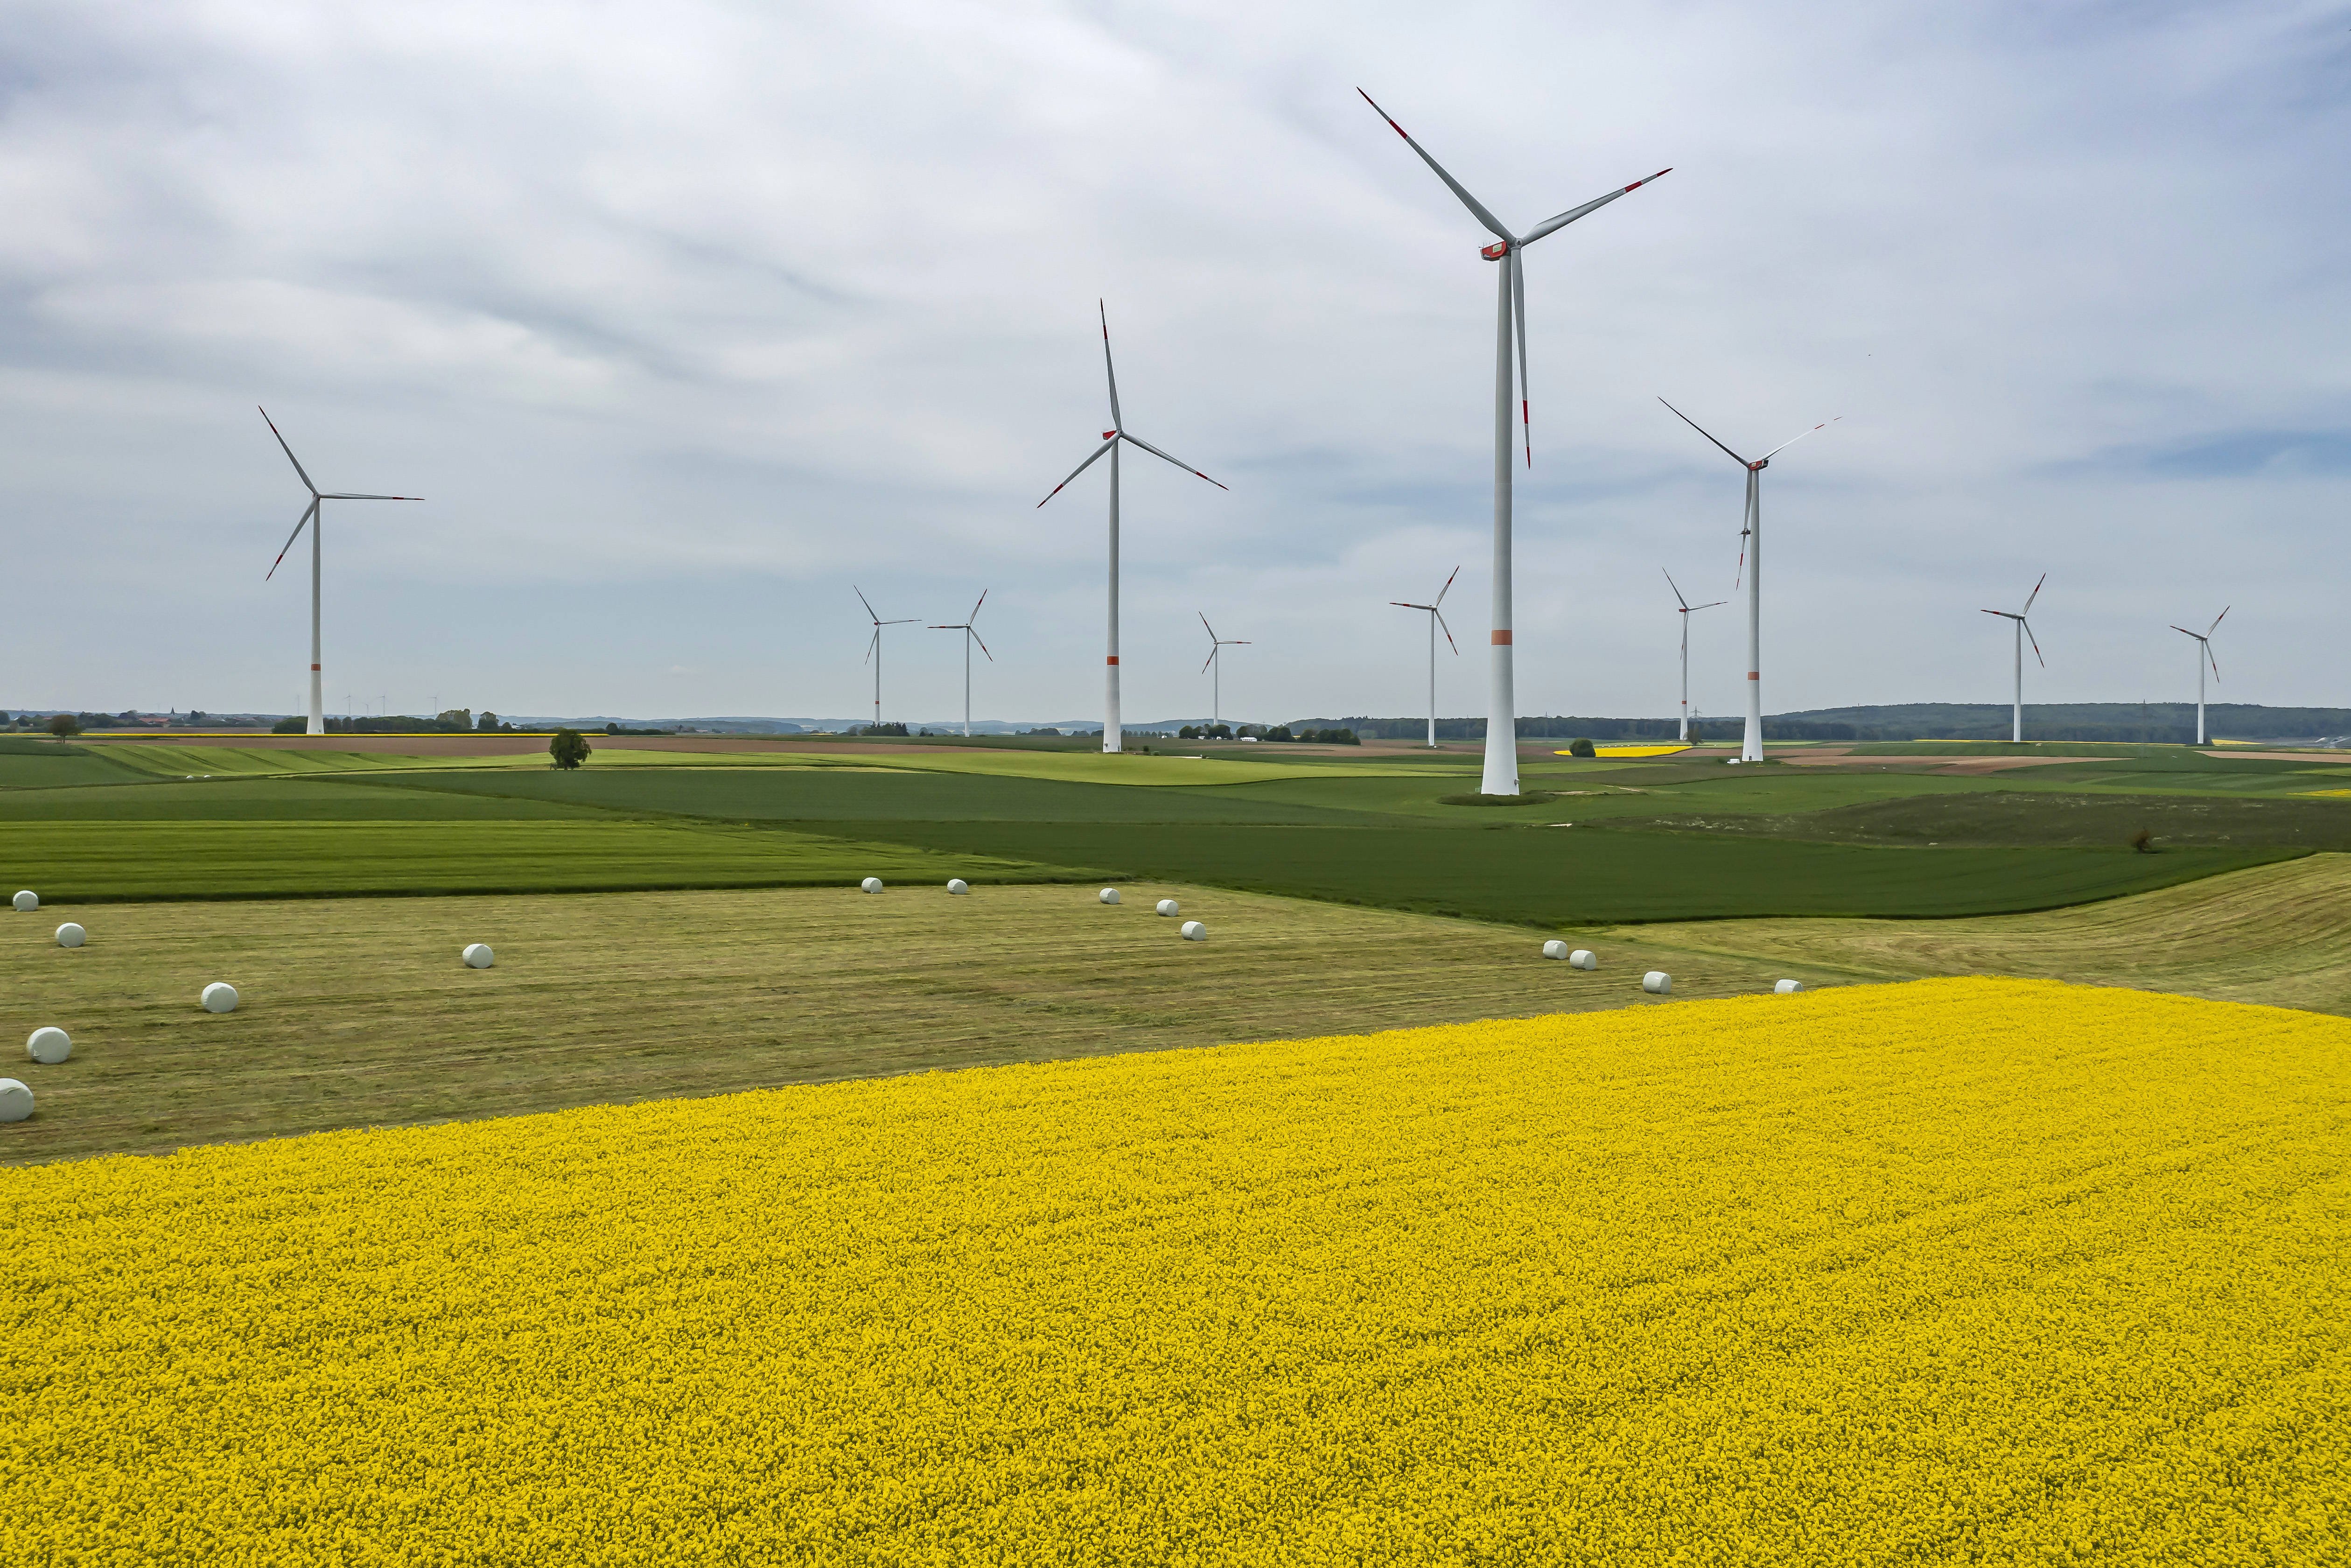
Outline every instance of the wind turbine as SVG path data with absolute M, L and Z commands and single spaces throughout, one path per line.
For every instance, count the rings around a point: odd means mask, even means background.
M 1229 488 L 1123 429 L 1106 324 L 1106 309 L 1099 299 L 1113 428 L 1102 433 L 1102 444 L 1039 504 L 1040 509 L 1071 481 L 1106 453 L 1111 456 L 1108 533 L 1108 601 L 1105 721 L 1102 735 L 1102 750 L 1110 754 L 1123 750 L 1120 716 L 1120 523 L 1121 479 L 1119 444 L 1129 443 L 1225 490 Z
M 1693 606 L 1679 593 L 1678 588 L 1667 570 L 1668 582 L 1677 601 L 1681 629 L 1680 646 L 1681 692 L 1679 740 L 1686 745 L 1689 740 L 1689 707 L 1687 693 L 1687 647 L 1688 616 L 1706 608 L 1717 607 L 1729 601 L 1717 601 Z
M 2198 641 L 2200 650 L 2198 661 L 2199 692 L 2197 716 L 2196 745 L 2199 747 L 2206 745 L 2205 700 L 2205 664 L 2210 663 L 2213 680 L 2218 680 L 2217 660 L 2211 655 L 2210 645 L 2210 636 L 2229 611 L 2225 606 L 2203 635 L 2175 625 L 2171 628 Z
M 312 535 L 311 646 L 309 671 L 308 735 L 326 734 L 323 708 L 320 643 L 320 610 L 322 503 L 326 499 L 422 500 L 402 496 L 319 492 L 263 409 L 264 417 L 312 498 L 264 580 L 269 580 L 306 525 L 310 527 Z
M 866 661 L 872 664 L 874 672 L 873 724 L 878 731 L 881 721 L 882 663 L 881 659 L 882 628 L 888 624 L 914 623 L 919 618 L 905 618 L 885 621 L 879 617 L 857 586 L 852 584 L 874 627 Z
M 1749 592 L 1747 696 L 1747 716 L 1740 760 L 1745 763 L 1764 761 L 1760 678 L 1760 476 L 1774 455 L 1836 420 L 1818 424 L 1783 443 L 1755 461 L 1745 460 L 1661 397 L 1661 403 L 1747 470 L 1745 519 L 1742 533 L 1741 571 L 1746 575 Z
M 967 738 L 971 734 L 970 708 L 971 672 L 969 654 L 972 644 L 977 642 L 982 652 L 993 662 L 992 655 L 979 638 L 973 625 L 987 591 L 984 590 L 966 622 L 933 626 L 928 629 L 959 630 L 966 633 L 964 641 L 965 685 L 965 709 L 963 734 Z
M 1426 605 L 1403 601 L 1390 601 L 1393 605 L 1428 612 L 1432 617 L 1429 626 L 1429 709 L 1427 745 L 1432 750 L 1437 745 L 1436 665 L 1434 656 L 1434 640 L 1439 626 L 1443 626 L 1449 645 L 1458 657 L 1458 644 L 1451 636 L 1448 625 L 1444 625 L 1439 607 L 1461 569 L 1458 565 L 1434 601 Z
M 2022 744 L 2022 653 L 2026 640 L 2031 639 L 2038 660 L 2045 669 L 2045 661 L 2037 646 L 2037 638 L 2032 638 L 2027 619 L 2032 603 L 2035 601 L 2046 576 L 2044 572 L 2019 612 L 1987 610 L 1983 612 L 2011 620 L 2015 624 L 2015 687 L 2012 723 L 2012 743 Z
M 1208 659 L 1203 665 L 1203 674 L 1214 670 L 1212 684 L 1212 727 L 1220 721 L 1220 707 L 1221 647 L 1228 645 L 1250 645 L 1246 640 L 1226 640 L 1218 638 L 1202 612 L 1200 618 L 1212 642 L 1212 650 Z
M 1526 370 L 1524 289 L 1520 256 L 1524 247 L 1671 171 L 1664 170 L 1538 224 L 1524 235 L 1515 235 L 1359 89 L 1359 92 L 1496 239 L 1479 252 L 1486 260 L 1498 262 L 1498 325 L 1495 392 L 1494 527 L 1489 715 L 1481 793 L 1512 795 L 1520 793 L 1515 724 L 1511 558 L 1512 492 L 1509 420 L 1513 385 L 1511 353 L 1514 332 L 1517 345 L 1517 382 L 1522 426 L 1529 424 Z M 1530 432 L 1526 460 L 1531 463 Z

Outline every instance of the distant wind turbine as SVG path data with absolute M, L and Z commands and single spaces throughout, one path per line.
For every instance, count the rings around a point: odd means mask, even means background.
M 1429 624 L 1428 658 L 1429 712 L 1426 746 L 1433 749 L 1437 745 L 1436 665 L 1434 656 L 1434 643 L 1438 628 L 1442 626 L 1449 646 L 1458 657 L 1458 648 L 1443 619 L 1439 606 L 1461 569 L 1458 564 L 1435 601 L 1426 605 L 1405 601 L 1390 601 L 1393 605 L 1427 612 L 1433 617 Z
M 1524 235 L 1514 235 L 1442 167 L 1360 88 L 1358 91 L 1496 239 L 1479 252 L 1484 258 L 1498 263 L 1498 324 L 1495 390 L 1495 475 L 1491 630 L 1489 633 L 1489 698 L 1481 793 L 1516 795 L 1520 790 L 1515 721 L 1512 586 L 1512 489 L 1509 415 L 1513 392 L 1512 342 L 1516 339 L 1518 400 L 1522 426 L 1530 425 L 1526 388 L 1525 306 L 1520 251 L 1535 242 L 1671 171 L 1664 170 L 1539 223 Z M 1527 460 L 1531 463 L 1530 435 Z
M 2210 644 L 2211 635 L 2230 607 L 2225 607 L 2204 633 L 2199 634 L 2175 624 L 2172 628 L 2196 640 L 2200 647 L 2198 660 L 2199 693 L 2197 710 L 2196 745 L 2200 747 L 2207 744 L 2205 702 L 2205 664 L 2210 663 L 2212 678 L 2216 681 L 2220 678 L 2216 660 L 2211 653 Z
M 1108 525 L 1108 614 L 1105 718 L 1102 747 L 1106 754 L 1122 751 L 1120 643 L 1120 522 L 1121 480 L 1119 444 L 1129 443 L 1225 490 L 1229 488 L 1123 429 L 1106 324 L 1106 309 L 1099 299 L 1113 428 L 1102 433 L 1102 444 L 1038 505 L 1040 508 L 1072 480 L 1107 453 L 1111 458 Z
M 1760 682 L 1760 585 L 1761 565 L 1760 475 L 1775 455 L 1837 420 L 1815 425 L 1752 461 L 1744 459 L 1660 396 L 1659 402 L 1746 470 L 1745 519 L 1742 534 L 1741 570 L 1747 579 L 1748 604 L 1747 717 L 1741 753 L 1741 762 L 1762 762 L 1762 710 Z
M 1690 715 L 1689 711 L 1687 670 L 1689 615 L 1704 609 L 1720 606 L 1729 601 L 1717 601 L 1693 606 L 1680 593 L 1669 571 L 1666 571 L 1670 588 L 1674 592 L 1679 606 L 1681 692 L 1679 740 L 1686 744 L 1689 741 Z
M 877 730 L 882 722 L 882 629 L 884 625 L 913 623 L 919 618 L 905 618 L 885 621 L 879 617 L 859 587 L 852 585 L 872 621 L 873 629 L 866 661 L 872 664 L 874 676 L 873 723 Z
M 1250 645 L 1246 640 L 1220 640 L 1207 622 L 1203 612 L 1199 616 L 1212 641 L 1212 650 L 1207 661 L 1204 663 L 1203 673 L 1214 672 L 1212 682 L 1212 726 L 1220 721 L 1220 706 L 1221 647 L 1228 645 Z
M 976 642 L 991 663 L 993 657 L 977 633 L 974 624 L 987 591 L 984 590 L 966 622 L 935 625 L 929 629 L 957 630 L 964 632 L 965 695 L 963 733 L 967 738 L 971 734 L 971 666 L 968 659 L 971 647 Z
M 2018 613 L 1986 609 L 1983 612 L 2009 619 L 2014 622 L 2015 657 L 2015 682 L 2012 717 L 2012 743 L 2022 743 L 2022 651 L 2027 640 L 2031 641 L 2038 661 L 2045 669 L 2045 661 L 2031 631 L 2027 618 L 2031 608 L 2045 580 L 2045 571 Z
M 422 500 L 403 496 L 319 492 L 263 409 L 265 419 L 312 498 L 264 580 L 269 580 L 306 525 L 310 527 L 313 538 L 311 599 L 311 636 L 307 734 L 326 734 L 322 691 L 320 629 L 322 504 L 325 499 Z

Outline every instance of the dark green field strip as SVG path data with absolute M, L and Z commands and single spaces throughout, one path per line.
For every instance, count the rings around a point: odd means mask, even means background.
M 892 882 L 942 883 L 954 875 L 979 883 L 1093 880 L 1096 873 L 848 836 L 817 836 L 773 829 L 671 824 L 601 817 L 589 821 L 135 821 L 11 823 L 0 826 L 0 892 L 29 887 L 53 905 L 149 900 L 476 893 L 522 893 L 852 884 L 869 874 Z
M 2351 851 L 2351 800 L 2244 798 L 2227 795 L 2065 793 L 2053 791 L 1995 790 L 1873 801 L 1797 814 L 1754 816 L 1659 816 L 1645 826 L 1671 831 L 1693 830 L 1832 842 L 1923 845 L 2121 847 L 2144 830 L 2160 850 L 2175 847 L 2281 847 L 2324 851 Z
M 2138 892 L 2298 854 L 2294 850 L 2184 850 L 2156 855 L 2092 849 L 1882 848 L 1726 836 L 1618 831 L 1599 829 L 1300 828 L 1144 824 L 843 823 L 841 828 L 935 851 L 1130 868 L 1130 873 L 1318 899 L 1543 926 L 1770 915 L 1932 917 L 2053 908 Z
M 2001 785 L 1972 778 L 1797 768 L 1731 768 L 1708 765 L 1675 767 L 1609 763 L 1570 768 L 1529 768 L 1522 773 L 1522 789 L 1552 795 L 1552 799 L 1523 806 L 1447 805 L 1445 798 L 1473 787 L 1474 781 L 1407 777 L 1316 778 L 1221 786 L 1213 792 L 1219 797 L 1404 816 L 1481 828 L 1507 821 L 1525 823 L 1650 817 L 1681 810 L 1712 813 L 1790 813 L 1906 797 L 1971 793 L 1999 789 Z
M 49 789 L 88 785 L 125 784 L 148 780 L 153 776 L 97 749 L 19 737 L 0 737 L 0 789 Z
M 536 800 L 627 812 L 660 812 L 742 821 L 1005 821 L 1196 822 L 1332 824 L 1358 819 L 1313 800 L 1294 803 L 1236 794 L 1237 787 L 1134 787 L 967 773 L 841 768 L 620 768 L 600 770 L 592 764 L 572 774 L 546 769 L 407 773 L 392 782 L 371 780 L 386 789 Z M 1448 786 L 1445 780 L 1405 779 L 1431 795 Z
M 588 807 L 498 795 L 397 789 L 371 783 L 328 778 L 228 777 L 210 779 L 0 792 L 0 823 L 24 821 L 413 821 L 603 818 L 610 814 Z
M 2287 795 L 2329 788 L 2351 788 L 2351 765 L 2257 759 L 2233 759 L 2203 766 L 2152 766 L 2144 762 L 2055 765 L 1999 775 L 2002 787 L 2071 789 L 2084 789 L 2115 792 L 2216 795 Z
M 2019 743 L 1998 741 L 1929 741 L 1857 743 L 1844 748 L 1849 755 L 1870 757 L 1917 757 L 2056 756 L 2126 759 L 2198 758 L 2220 754 L 2184 746 L 2145 743 L 2029 741 Z

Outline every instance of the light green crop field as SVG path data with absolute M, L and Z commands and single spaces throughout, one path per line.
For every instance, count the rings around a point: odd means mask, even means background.
M 0 914 L 12 1039 L 53 1022 L 74 1036 L 68 1063 L 10 1067 L 38 1096 L 35 1117 L 0 1129 L 0 1165 L 370 1125 L 472 1118 L 833 1079 L 1656 1003 L 1638 989 L 1658 950 L 1635 937 L 1602 943 L 1603 969 L 1589 974 L 1541 957 L 1534 935 L 1468 923 L 1162 883 L 1127 885 L 1122 905 L 1099 904 L 1092 886 L 983 887 L 956 898 L 933 883 L 870 896 L 841 889 L 110 905 L 83 913 L 89 945 L 68 951 L 50 941 L 51 915 Z M 1678 998 L 1765 991 L 1777 973 L 1750 960 L 1676 956 Z M 1207 943 L 1186 943 L 1152 904 L 1171 894 L 1210 928 Z M 236 1012 L 212 1016 L 195 1002 L 203 985 L 225 978 L 241 991 Z M 495 968 L 466 969 L 458 951 L 475 940 L 494 946 Z

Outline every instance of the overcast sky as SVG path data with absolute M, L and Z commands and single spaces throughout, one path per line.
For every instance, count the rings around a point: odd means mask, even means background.
M 2191 645 L 2166 623 L 2201 626 L 2228 603 L 2216 698 L 2350 705 L 2341 653 L 2351 476 L 2351 6 L 2289 4 L 1466 5 L 1007 4 L 318 5 L 11 0 L 0 8 L 0 414 L 12 633 L 0 704 L 298 710 L 307 663 L 307 556 L 262 580 L 307 498 L 255 409 L 264 403 L 322 486 L 426 497 L 329 507 L 325 539 L 328 705 L 536 713 L 857 715 L 872 698 L 857 583 L 886 616 L 958 621 L 985 587 L 979 716 L 1042 721 L 1100 714 L 1106 464 L 1036 506 L 1107 428 L 1095 300 L 1106 298 L 1129 428 L 1231 486 L 1228 493 L 1145 457 L 1126 462 L 1124 664 L 1130 722 L 1206 712 L 1204 610 L 1231 649 L 1226 716 L 1418 713 L 1425 700 L 1424 620 L 1386 601 L 1427 597 L 1458 562 L 1439 706 L 1482 712 L 1490 532 L 1493 277 L 1478 225 L 1354 93 L 1360 84 L 1505 221 L 1520 227 L 1668 164 L 1674 172 L 1528 252 L 1534 466 L 1519 482 L 1520 711 L 1665 716 L 1676 702 L 1671 570 L 1694 600 L 1731 597 L 1742 476 L 1656 403 L 1663 393 L 1743 451 L 1841 415 L 1764 476 L 1766 707 L 2006 699 L 2009 609 L 2046 572 L 2027 695 L 2068 701 L 2192 697 Z M 956 637 L 912 625 L 890 629 L 884 716 L 936 720 L 961 708 Z M 1709 714 L 1740 704 L 1741 611 L 1696 618 L 1691 695 Z

